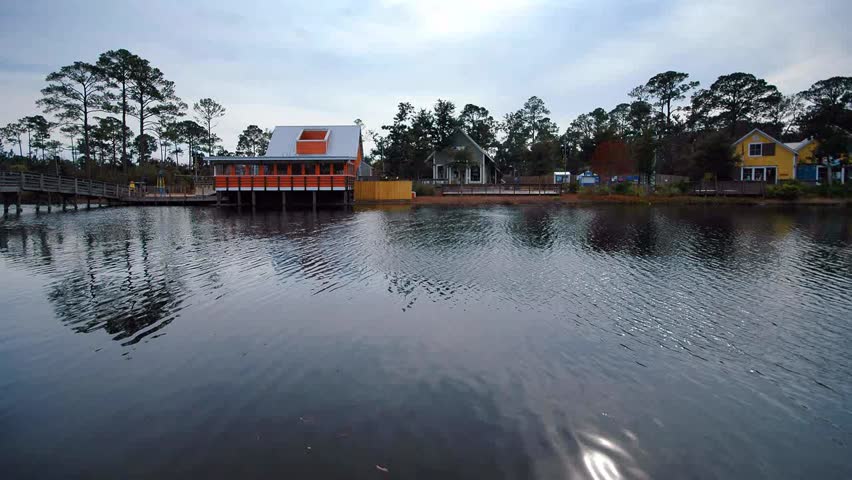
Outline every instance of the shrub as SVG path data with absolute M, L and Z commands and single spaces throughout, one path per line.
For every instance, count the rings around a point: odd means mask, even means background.
M 579 188 L 577 183 L 575 182 L 570 182 L 568 188 L 568 192 L 573 194 L 577 193 Z
M 768 185 L 766 191 L 767 196 L 771 198 L 777 198 L 785 200 L 792 200 L 796 199 L 803 194 L 805 190 L 802 184 L 795 181 L 787 182 L 777 185 Z
M 614 193 L 618 194 L 622 194 L 622 195 L 631 193 L 631 185 L 628 183 L 625 182 L 621 183 L 617 183 L 612 189 Z
M 415 183 L 413 186 L 414 191 L 418 197 L 425 196 L 434 196 L 436 192 L 435 186 L 430 184 L 419 183 Z

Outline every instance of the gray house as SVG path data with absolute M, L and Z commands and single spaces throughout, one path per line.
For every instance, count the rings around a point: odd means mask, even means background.
M 450 147 L 439 152 L 433 152 L 425 161 L 432 164 L 433 174 L 433 182 L 438 183 L 492 184 L 497 182 L 498 170 L 492 157 L 466 133 L 459 129 L 450 137 Z M 460 168 L 456 159 L 458 150 L 468 151 L 468 160 L 466 167 Z

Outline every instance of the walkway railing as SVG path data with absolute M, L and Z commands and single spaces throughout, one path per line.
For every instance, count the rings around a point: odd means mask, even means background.
M 325 175 L 222 175 L 214 177 L 214 186 L 217 191 L 263 191 L 268 190 L 277 191 L 281 190 L 288 191 L 317 190 L 352 190 L 356 177 L 349 175 L 335 175 L 327 174 Z
M 442 195 L 558 195 L 562 193 L 563 187 L 568 188 L 563 184 L 469 184 L 459 185 L 444 185 L 440 187 Z
M 39 192 L 113 199 L 119 199 L 129 196 L 129 191 L 128 187 L 111 183 L 68 177 L 16 172 L 0 172 L 0 187 L 5 191 L 22 191 Z
M 696 195 L 732 195 L 755 196 L 761 196 L 766 194 L 766 183 L 759 181 L 716 181 L 711 180 L 707 181 L 701 181 L 694 184 L 689 193 Z

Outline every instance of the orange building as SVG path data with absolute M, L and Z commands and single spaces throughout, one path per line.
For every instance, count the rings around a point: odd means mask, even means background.
M 355 125 L 340 126 L 279 126 L 275 128 L 265 155 L 254 157 L 215 156 L 206 158 L 213 166 L 217 205 L 226 202 L 238 205 L 245 203 L 254 206 L 259 203 L 285 205 L 289 202 L 315 205 L 319 203 L 350 204 L 355 181 L 363 156 L 363 150 L 360 126 Z M 244 197 L 245 192 L 251 193 Z

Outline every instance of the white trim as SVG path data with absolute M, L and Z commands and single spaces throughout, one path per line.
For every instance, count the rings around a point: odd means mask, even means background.
M 745 181 L 744 174 L 745 169 L 751 169 L 751 177 L 748 181 L 754 181 L 754 172 L 758 169 L 762 171 L 762 177 L 760 181 L 766 182 L 767 175 L 766 174 L 768 169 L 775 169 L 775 175 L 774 184 L 779 184 L 779 169 L 778 165 L 763 165 L 761 166 L 741 166 L 741 181 Z
M 796 150 L 794 150 L 765 132 L 757 128 L 755 128 L 732 144 L 733 145 L 737 145 L 744 141 L 750 136 L 756 132 L 762 135 L 771 141 L 793 153 L 796 153 Z
M 763 148 L 763 142 L 759 142 L 757 143 L 749 143 L 748 146 L 748 156 L 751 158 L 762 157 L 763 155 L 763 151 L 762 146 Z M 760 154 L 757 155 L 753 155 L 751 151 L 751 147 L 754 145 L 759 145 L 760 147 Z

